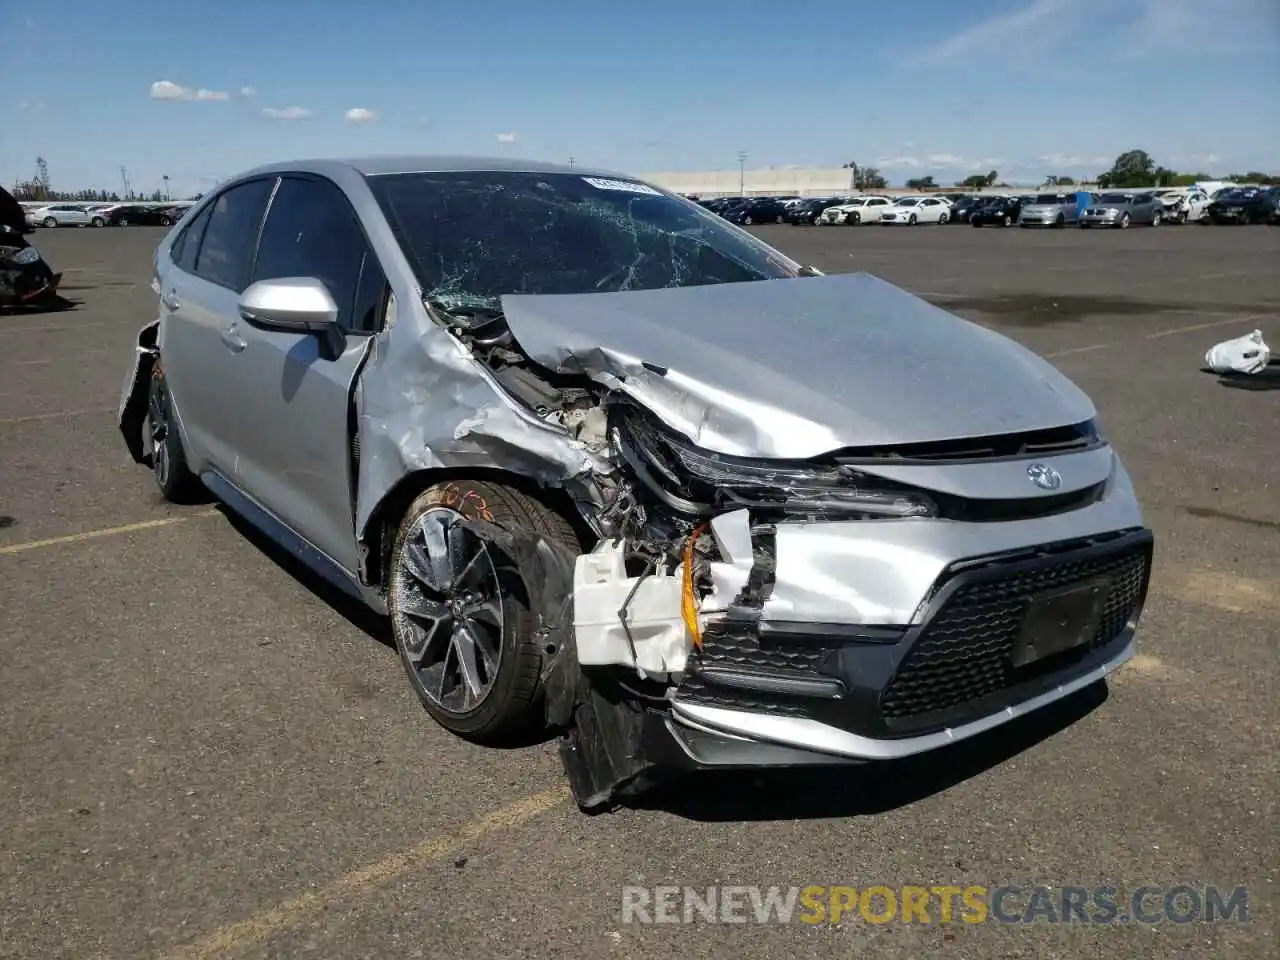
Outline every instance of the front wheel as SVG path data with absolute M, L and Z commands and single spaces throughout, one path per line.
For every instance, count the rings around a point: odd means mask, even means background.
M 915 226 L 918 221 L 917 215 L 913 213 L 909 216 L 908 223 L 909 226 Z
M 542 653 L 537 632 L 538 614 L 530 608 L 528 585 L 537 574 L 467 527 L 464 520 L 479 520 L 499 525 L 517 535 L 532 534 L 578 553 L 578 542 L 568 522 L 533 499 L 506 485 L 482 481 L 452 481 L 431 487 L 416 498 L 401 521 L 393 549 L 388 587 L 389 611 L 397 648 L 413 689 L 427 711 L 446 730 L 478 742 L 497 741 L 516 731 L 539 728 Z
M 1002 225 L 1007 228 L 1011 226 L 1013 222 L 1011 215 L 1005 215 L 1002 220 Z
M 1153 218 L 1151 224 L 1152 227 L 1157 227 L 1161 224 L 1162 220 L 1162 215 L 1158 212 L 1153 215 Z
M 751 216 L 746 216 L 743 221 L 744 225 L 753 225 L 755 221 Z
M 105 220 L 100 217 L 94 217 L 91 222 L 91 225 L 96 228 L 100 228 L 105 226 Z
M 1129 214 L 1125 212 L 1121 217 L 1118 224 L 1119 228 L 1126 229 L 1130 226 L 1131 219 Z
M 42 221 L 42 225 L 47 228 L 56 228 L 58 225 L 58 221 L 52 217 L 47 217 Z
M 845 221 L 845 225 L 850 226 L 858 226 L 861 222 L 861 214 L 855 211 L 848 214 Z
M 1061 214 L 1059 214 L 1055 222 L 1055 227 L 1059 229 L 1065 228 L 1066 225 L 1065 216 Z
M 160 225 L 167 227 L 171 225 L 172 223 L 171 219 L 167 217 L 161 217 L 159 221 Z
M 944 212 L 945 213 L 940 214 L 938 221 L 937 221 L 939 225 L 944 225 L 948 222 L 949 218 L 948 214 Z

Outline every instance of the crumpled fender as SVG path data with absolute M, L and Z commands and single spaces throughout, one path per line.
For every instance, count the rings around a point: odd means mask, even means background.
M 148 409 L 150 378 L 158 352 L 159 319 L 147 324 L 139 331 L 131 367 L 124 381 L 116 421 L 131 455 L 135 463 L 150 465 L 149 455 L 145 448 L 143 428 Z

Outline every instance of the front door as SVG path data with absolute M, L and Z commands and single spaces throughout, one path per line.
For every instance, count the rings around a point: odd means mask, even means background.
M 266 215 L 252 277 L 253 282 L 290 277 L 314 277 L 324 282 L 337 304 L 345 342 L 334 355 L 318 335 L 266 329 L 241 320 L 238 333 L 244 343 L 229 391 L 235 418 L 245 425 L 238 435 L 239 481 L 245 492 L 348 572 L 359 569 L 355 538 L 351 430 L 351 391 L 370 336 L 378 329 L 387 283 L 356 216 L 341 189 L 319 177 L 286 175 L 282 179 Z

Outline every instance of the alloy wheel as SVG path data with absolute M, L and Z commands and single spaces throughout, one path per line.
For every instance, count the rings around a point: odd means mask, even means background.
M 448 714 L 461 715 L 472 713 L 490 694 L 498 675 L 505 623 L 498 570 L 488 544 L 464 526 L 462 514 L 450 507 L 434 506 L 423 512 L 396 560 L 403 573 L 396 610 L 403 633 L 403 649 L 410 668 L 421 687 L 421 692 L 438 708 Z
M 154 377 L 150 393 L 148 409 L 148 421 L 151 446 L 152 470 L 157 483 L 163 490 L 168 483 L 171 470 L 169 444 L 167 443 L 169 426 L 169 406 L 167 393 L 163 383 L 158 377 Z

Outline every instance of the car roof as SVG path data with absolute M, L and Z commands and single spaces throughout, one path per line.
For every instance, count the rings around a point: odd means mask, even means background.
M 341 169 L 353 170 L 365 176 L 375 176 L 414 173 L 490 172 L 543 173 L 559 173 L 632 179 L 636 177 L 612 171 L 585 168 L 574 165 L 552 163 L 514 158 L 467 155 L 440 155 L 428 154 L 322 159 L 303 159 L 266 164 L 245 172 L 242 176 L 291 171 L 330 175 Z

